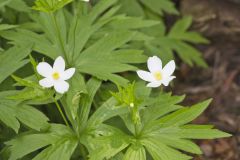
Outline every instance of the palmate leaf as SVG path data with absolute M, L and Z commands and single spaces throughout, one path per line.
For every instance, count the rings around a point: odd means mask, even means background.
M 192 159 L 188 156 L 183 156 L 180 152 L 176 150 L 174 152 L 174 149 L 182 150 L 183 151 L 196 154 L 200 154 L 202 153 L 199 147 L 189 140 L 187 139 L 209 139 L 226 137 L 230 136 L 230 135 L 224 132 L 222 132 L 216 129 L 189 129 L 191 128 L 186 129 L 179 127 L 174 127 L 174 126 L 172 127 L 157 129 L 146 134 L 144 138 L 143 137 L 142 142 L 147 149 L 153 157 L 159 157 L 155 159 L 165 159 L 167 156 L 169 160 L 173 159 L 172 160 L 176 159 L 175 155 L 176 156 L 182 157 L 182 159 Z M 164 151 L 160 153 L 152 151 L 151 151 L 153 146 L 158 147 Z M 157 125 L 154 126 L 157 128 L 159 127 L 159 123 L 157 127 Z
M 0 92 L 1 101 L 0 99 L 0 120 L 9 127 L 12 128 L 17 134 L 20 127 L 20 125 L 19 121 L 26 125 L 26 126 L 39 131 L 44 128 L 48 126 L 47 120 L 48 121 L 49 120 L 45 115 L 36 109 L 31 106 L 22 104 L 21 105 L 19 101 L 13 101 L 6 98 L 13 93 L 11 91 Z
M 145 152 L 148 152 L 154 160 L 177 160 L 175 159 L 188 160 L 193 158 L 180 151 L 195 154 L 200 154 L 202 153 L 200 149 L 196 144 L 191 141 L 193 139 L 209 139 L 227 137 L 231 135 L 215 129 L 210 125 L 197 125 L 187 124 L 196 118 L 206 109 L 209 104 L 211 100 L 207 100 L 203 102 L 197 104 L 190 107 L 183 107 L 178 104 L 184 99 L 184 96 L 173 96 L 169 94 L 160 93 L 157 97 L 150 97 L 145 99 L 140 106 L 141 124 L 136 127 L 131 120 L 131 116 L 127 116 L 131 113 L 120 113 L 120 116 L 128 129 L 132 133 L 131 140 L 132 144 L 134 144 L 134 148 L 130 147 L 125 151 L 124 157 L 132 157 L 133 160 L 135 156 L 139 159 L 145 159 Z
M 25 45 L 30 43 L 34 43 L 33 50 L 55 59 L 59 55 L 63 56 L 68 64 L 76 68 L 80 73 L 89 74 L 103 80 L 110 80 L 121 85 L 125 85 L 128 81 L 126 79 L 116 74 L 125 71 L 135 71 L 137 68 L 130 64 L 134 63 L 142 63 L 146 61 L 146 56 L 143 56 L 141 51 L 135 50 L 131 53 L 131 48 L 122 48 L 128 43 L 134 39 L 139 38 L 140 34 L 131 28 L 112 30 L 105 34 L 99 39 L 94 42 L 90 40 L 99 34 L 99 30 L 107 24 L 111 22 L 118 23 L 127 26 L 130 21 L 123 21 L 114 15 L 118 10 L 113 6 L 116 4 L 116 0 L 105 0 L 100 2 L 86 15 L 74 15 L 66 10 L 61 10 L 56 13 L 56 23 L 50 16 L 45 13 L 41 13 L 40 15 L 32 16 L 36 23 L 41 26 L 44 34 L 40 34 L 24 29 L 16 29 L 16 31 L 6 31 L 0 34 L 7 39 L 12 40 L 14 44 L 21 45 Z M 145 28 L 148 21 L 145 21 L 137 18 L 132 20 L 138 21 L 138 25 L 135 26 L 134 29 Z M 156 22 L 147 25 L 148 26 L 155 25 Z M 59 30 L 55 28 L 58 27 L 61 26 Z M 132 58 L 133 55 L 136 58 Z
M 167 159 L 171 160 L 178 159 L 182 159 L 184 160 L 191 159 L 191 157 L 184 155 L 178 151 L 173 149 L 176 149 L 196 154 L 201 154 L 201 151 L 198 146 L 193 143 L 188 139 L 208 139 L 226 137 L 231 136 L 224 132 L 212 128 L 208 126 L 194 125 L 185 125 L 197 117 L 206 109 L 210 102 L 210 100 L 208 100 L 188 108 L 184 107 L 185 108 L 179 108 L 171 114 L 162 114 L 161 118 L 145 122 L 144 126 L 141 133 L 143 137 L 142 142 L 154 159 L 158 159 L 162 160 Z M 156 152 L 158 147 L 163 152 Z M 176 100 L 175 103 L 179 103 L 180 98 L 177 102 Z M 146 109 L 150 108 L 154 107 L 154 105 L 147 108 Z
M 10 150 L 11 154 L 9 160 L 16 160 L 25 156 L 33 152 L 42 148 L 47 147 L 41 151 L 38 155 L 33 158 L 33 160 L 40 160 L 45 159 L 52 160 L 56 160 L 56 158 L 60 160 L 69 160 L 78 143 L 77 139 L 73 132 L 68 128 L 65 126 L 57 124 L 52 124 L 48 131 L 44 132 L 39 132 L 35 133 L 33 132 L 28 132 L 21 134 L 14 139 L 10 141 L 6 142 Z
M 190 44 L 195 44 L 208 43 L 208 40 L 201 36 L 199 33 L 195 32 L 187 31 L 191 25 L 192 23 L 192 18 L 190 17 L 184 17 L 175 23 L 173 27 L 171 28 L 170 32 L 166 34 L 166 36 L 157 37 L 155 40 L 146 43 L 146 47 L 147 47 L 149 51 L 157 53 L 163 60 L 165 63 L 172 59 L 174 59 L 173 54 L 175 51 L 178 55 L 183 61 L 191 66 L 193 66 L 193 64 L 197 64 L 197 65 L 202 67 L 206 67 L 207 65 L 203 59 L 201 53 Z

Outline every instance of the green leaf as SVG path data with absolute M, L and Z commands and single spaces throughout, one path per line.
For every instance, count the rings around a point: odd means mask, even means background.
M 144 17 L 145 15 L 144 11 L 140 3 L 136 0 L 130 0 L 132 1 L 126 0 L 120 0 L 119 2 L 121 5 L 121 10 L 120 8 L 121 13 L 128 14 L 126 15 L 137 17 Z
M 135 148 L 131 146 L 132 147 L 129 147 L 125 154 L 123 158 L 123 160 L 146 160 L 146 152 L 143 146 L 139 148 Z
M 68 137 L 66 138 L 64 138 L 53 144 L 52 146 L 48 147 L 43 151 L 35 157 L 34 156 L 33 160 L 41 160 L 45 159 L 50 160 L 70 160 L 73 153 L 78 144 L 78 143 L 77 139 L 71 139 Z
M 217 129 L 180 129 L 178 133 L 174 133 L 179 137 L 189 139 L 213 139 L 218 138 L 229 137 L 232 135 L 225 132 L 221 131 Z
M 139 50 L 129 49 L 120 49 L 122 50 L 117 50 L 113 51 L 109 58 L 110 58 L 111 61 L 117 61 L 121 63 L 132 63 L 130 64 L 139 63 L 145 63 L 147 60 L 147 56 L 143 55 L 143 51 Z
M 20 104 L 16 101 L 9 100 L 6 98 L 9 94 L 13 94 L 12 93 L 11 91 L 7 91 L 5 92 L 1 92 L 0 95 L 1 98 L 0 103 L 0 120 L 15 131 L 17 133 L 19 129 L 20 126 L 19 121 L 20 121 L 27 126 L 31 128 L 39 131 L 43 128 L 47 127 L 48 125 L 47 121 L 49 120 L 43 113 L 36 109 L 28 105 Z
M 4 7 L 6 5 L 13 0 L 0 0 L 0 8 Z
M 32 81 L 27 79 L 23 79 L 19 77 L 12 75 L 12 77 L 17 83 L 16 82 L 15 86 L 22 86 L 26 87 L 22 90 L 16 93 L 9 96 L 8 99 L 24 101 L 28 101 L 25 103 L 30 104 L 44 104 L 49 103 L 53 101 L 53 97 L 55 92 L 52 90 L 45 89 L 40 86 L 39 86 L 38 82 Z M 31 76 L 30 78 L 32 78 Z
M 135 87 L 136 85 L 135 89 L 135 93 L 137 98 L 141 100 L 145 99 L 145 98 L 150 96 L 152 90 L 150 89 L 152 88 L 146 87 L 146 86 L 145 82 L 141 81 L 139 81 L 135 83 Z
M 187 29 L 191 26 L 192 22 L 192 17 L 188 16 L 185 17 L 177 21 L 171 29 L 169 33 L 168 34 L 169 37 L 175 37 L 173 36 L 180 34 L 178 33 L 183 33 L 187 31 Z
M 200 52 L 196 49 L 188 44 L 180 41 L 175 41 L 175 49 L 180 57 L 183 61 L 191 66 L 193 66 L 193 63 L 195 63 L 200 66 L 206 68 L 207 66 L 206 62 L 204 61 L 202 57 L 201 52 Z
M 190 129 L 188 128 L 195 129 L 211 129 L 215 127 L 212 125 L 197 125 L 191 124 L 187 124 L 183 126 L 180 128 Z
M 126 107 L 118 106 L 117 105 L 117 101 L 115 100 L 116 99 L 112 97 L 109 99 L 98 108 L 89 119 L 88 124 L 88 129 L 94 128 L 103 122 L 115 116 L 123 114 L 128 112 L 128 109 Z
M 25 12 L 29 13 L 30 12 L 30 8 L 25 1 L 21 0 L 11 0 L 7 5 L 8 7 L 13 9 L 19 12 Z
M 178 12 L 175 7 L 173 2 L 169 0 L 157 0 L 159 1 L 153 0 L 141 0 L 141 2 L 149 8 L 156 13 L 160 14 L 158 15 L 163 15 L 163 11 L 171 14 L 178 14 Z
M 180 152 L 169 147 L 165 145 L 161 142 L 155 139 L 149 139 L 142 140 L 143 145 L 144 145 L 153 158 L 155 160 L 187 160 L 192 159 L 192 157 L 185 155 Z
M 172 137 L 168 135 L 157 135 L 153 137 L 157 139 L 156 140 L 160 141 L 164 144 L 168 146 L 172 147 L 176 149 L 180 149 L 180 150 L 195 154 L 202 154 L 202 152 L 198 146 L 194 143 L 189 140 L 181 139 L 177 137 Z
M 9 40 L 15 41 L 12 43 L 22 46 L 26 46 L 30 44 L 34 44 L 32 48 L 34 50 L 38 52 L 46 55 L 52 58 L 56 58 L 58 56 L 57 52 L 58 52 L 55 47 L 56 46 L 52 46 L 51 42 L 42 35 L 40 35 L 29 30 L 23 29 L 16 29 L 16 31 L 7 31 L 1 32 L 1 36 Z
M 10 160 L 16 160 L 32 152 L 45 147 L 48 146 L 47 148 L 43 149 L 43 151 L 34 158 L 34 160 L 43 159 L 55 160 L 56 156 L 59 160 L 69 160 L 78 143 L 78 142 L 74 134 L 70 129 L 65 126 L 62 125 L 52 124 L 48 131 L 44 133 L 35 133 L 27 132 L 23 134 L 20 135 L 14 139 L 5 143 L 10 147 L 11 155 L 9 159 Z
M 73 1 L 71 0 L 36 0 L 35 2 L 35 6 L 32 7 L 33 9 L 45 12 L 54 12 L 59 9 L 60 9 L 69 3 Z
M 56 141 L 56 137 L 50 134 L 32 134 L 28 135 L 28 134 L 26 135 L 21 135 L 17 137 L 17 138 L 7 142 L 5 143 L 9 146 L 10 146 L 11 155 L 9 159 L 10 160 L 16 160 L 34 151 L 44 147 Z
M 79 110 L 78 117 L 78 122 L 80 130 L 83 130 L 86 126 L 87 122 L 90 112 L 94 97 L 101 84 L 101 81 L 95 78 L 92 78 L 88 81 L 87 86 L 87 90 L 88 94 L 83 96 L 82 101 L 81 99 L 80 104 L 81 108 Z
M 9 103 L 6 104 L 2 103 L 0 105 L 0 120 L 9 127 L 11 128 L 17 133 L 20 127 L 20 124 L 15 116 L 16 114 L 14 108 L 13 109 L 10 105 L 9 107 Z
M 195 64 L 202 67 L 207 67 L 207 63 L 203 60 L 201 52 L 194 48 L 191 44 L 197 44 L 201 43 L 205 44 L 209 42 L 208 40 L 203 37 L 198 33 L 194 32 L 188 30 L 192 22 L 192 18 L 187 16 L 177 21 L 166 35 L 160 35 L 156 37 L 155 35 L 151 35 L 156 38 L 153 40 L 147 41 L 145 44 L 146 48 L 151 52 L 160 56 L 164 63 L 166 63 L 171 60 L 174 59 L 173 53 L 176 52 L 181 59 L 186 63 L 192 67 L 194 63 Z
M 83 75 L 79 73 L 75 73 L 73 77 L 70 79 L 69 83 L 70 87 L 69 90 L 64 96 L 61 100 L 62 103 L 64 107 L 64 109 L 67 115 L 69 120 L 70 120 L 72 124 L 76 125 L 78 124 L 74 124 L 77 117 L 78 112 L 80 107 L 79 103 L 83 100 L 84 94 L 87 94 L 87 85 L 86 87 L 85 81 Z
M 110 159 L 111 160 L 122 160 L 124 155 L 121 151 L 120 153 L 119 153 Z
M 164 126 L 170 126 L 174 125 L 174 126 L 178 125 L 182 125 L 187 123 L 190 122 L 196 118 L 207 108 L 211 101 L 211 99 L 210 99 L 195 105 L 189 108 L 186 108 L 180 109 L 177 111 L 162 118 L 157 122 L 162 123 L 164 123 Z
M 19 105 L 21 106 L 17 106 L 17 108 L 15 110 L 17 119 L 27 126 L 38 131 L 40 131 L 43 127 L 47 127 L 48 125 L 48 123 L 47 123 L 49 120 L 43 113 L 32 107 L 28 105 Z
M 137 68 L 127 64 L 120 63 L 118 60 L 116 61 L 111 60 L 111 55 L 110 53 L 114 50 L 120 47 L 124 44 L 130 41 L 133 36 L 133 33 L 124 31 L 120 32 L 121 31 L 114 33 L 110 34 L 112 35 L 107 35 L 98 41 L 82 53 L 77 60 L 78 62 L 77 67 L 80 72 L 87 73 L 95 76 L 99 78 L 100 79 L 106 80 L 110 80 L 116 83 L 123 85 L 125 85 L 127 81 L 124 83 L 122 83 L 122 77 L 121 79 L 114 77 L 112 77 L 112 74 L 125 71 L 132 70 L 132 71 L 137 69 Z M 106 65 L 101 65 L 103 64 L 108 64 Z
M 161 94 L 157 97 L 153 98 L 147 98 L 144 103 L 144 105 L 149 106 L 143 110 L 144 114 L 143 117 L 143 121 L 147 123 L 148 123 L 153 120 L 155 120 L 169 113 L 178 109 L 183 108 L 180 106 L 175 104 L 182 102 L 181 101 L 183 100 L 185 96 L 171 96 L 171 94 Z
M 87 142 L 86 142 L 89 147 L 88 148 L 89 152 L 90 150 L 89 159 L 92 160 L 104 160 L 105 158 L 108 159 L 112 157 L 127 147 L 130 143 L 130 141 L 131 137 L 130 137 L 118 129 L 117 128 L 106 125 L 100 125 L 96 131 L 97 134 L 98 132 L 103 136 L 99 136 L 95 138 L 90 138 L 90 136 Z
M 37 88 L 41 88 L 37 83 L 26 79 L 23 79 L 17 76 L 13 75 L 11 77 L 18 83 L 14 86 L 19 86 L 30 87 Z
M 226 137 L 232 136 L 231 135 L 222 131 L 220 131 L 216 129 L 206 129 L 201 127 L 199 128 L 193 127 L 195 128 L 189 128 L 185 129 L 183 125 L 183 127 L 164 127 L 158 124 L 157 126 L 156 124 L 154 130 L 149 131 L 149 133 L 145 133 L 146 136 L 156 136 L 167 135 L 170 137 L 189 139 L 209 139 Z
M 28 60 L 23 59 L 30 53 L 31 49 L 31 45 L 28 44 L 28 46 L 17 47 L 13 47 L 9 49 L 1 54 L 0 55 L 1 62 L 0 63 L 0 84 L 4 80 L 10 75 L 18 69 L 22 67 L 28 63 Z
M 6 30 L 12 29 L 18 27 L 16 25 L 2 24 L 0 24 L 0 32 Z
M 111 21 L 108 25 L 110 27 L 112 27 L 116 29 L 136 29 L 140 28 L 151 27 L 159 24 L 160 23 L 159 21 L 149 20 L 143 20 L 142 18 L 136 17 L 137 18 L 133 17 L 119 16 L 119 18 L 117 18 Z M 127 24 L 129 25 L 126 25 Z

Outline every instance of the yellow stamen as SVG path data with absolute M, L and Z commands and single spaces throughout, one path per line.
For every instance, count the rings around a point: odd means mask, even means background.
M 56 72 L 52 74 L 52 76 L 54 80 L 58 80 L 60 77 L 59 73 L 57 72 Z
M 154 75 L 155 79 L 158 80 L 162 80 L 162 76 L 161 72 L 155 72 Z

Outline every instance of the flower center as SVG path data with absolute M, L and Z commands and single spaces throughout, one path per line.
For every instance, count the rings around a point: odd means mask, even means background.
M 157 71 L 159 72 L 155 72 L 154 75 L 155 79 L 158 80 L 162 80 L 162 76 L 161 72 Z
M 60 77 L 59 73 L 57 72 L 56 72 L 52 74 L 52 76 L 54 80 L 58 80 Z

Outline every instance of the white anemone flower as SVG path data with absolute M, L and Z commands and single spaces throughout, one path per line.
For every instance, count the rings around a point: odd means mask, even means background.
M 137 72 L 138 76 L 145 81 L 149 82 L 146 87 L 150 87 L 155 88 L 161 86 L 162 83 L 164 86 L 168 86 L 170 82 L 171 81 L 176 77 L 172 75 L 175 70 L 175 63 L 172 59 L 169 63 L 166 64 L 164 68 L 162 68 L 162 63 L 161 59 L 156 56 L 154 56 L 148 58 L 147 65 L 150 72 L 139 70 Z
M 62 94 L 68 91 L 69 87 L 69 84 L 65 81 L 71 78 L 74 74 L 75 72 L 75 68 L 72 68 L 65 70 L 65 62 L 64 60 L 60 55 L 55 61 L 53 65 L 53 68 L 52 66 L 45 62 L 40 62 L 37 66 L 37 71 L 41 76 L 46 77 L 38 82 L 42 87 L 47 88 L 54 86 L 54 88 L 58 93 Z

